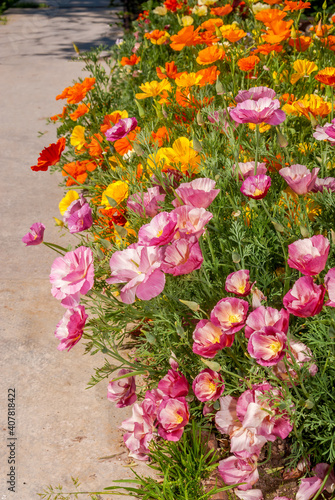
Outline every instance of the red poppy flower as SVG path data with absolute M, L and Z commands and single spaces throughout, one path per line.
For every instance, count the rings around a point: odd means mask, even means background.
M 54 165 L 59 162 L 61 155 L 65 148 L 66 140 L 63 136 L 55 143 L 50 144 L 49 146 L 44 148 L 40 154 L 38 160 L 37 165 L 31 166 L 32 171 L 47 171 L 49 166 Z

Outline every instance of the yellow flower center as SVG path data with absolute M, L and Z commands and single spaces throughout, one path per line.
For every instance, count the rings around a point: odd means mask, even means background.
M 159 231 L 156 235 L 157 238 L 161 236 L 163 232 L 163 229 Z
M 175 413 L 175 418 L 177 423 L 179 424 L 183 421 L 183 417 L 177 413 Z
M 234 323 L 238 323 L 240 321 L 240 317 L 237 315 L 229 315 L 228 321 L 230 321 L 228 322 L 232 324 Z
M 263 192 L 263 191 L 259 189 L 256 189 L 254 192 L 254 196 L 258 196 L 264 193 Z
M 270 345 L 270 349 L 274 352 L 272 353 L 277 354 L 281 349 L 281 343 L 278 341 L 276 341 L 271 344 Z

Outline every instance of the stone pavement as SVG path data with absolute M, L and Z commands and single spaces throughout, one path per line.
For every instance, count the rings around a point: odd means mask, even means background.
M 104 43 L 110 45 L 121 34 L 120 29 L 108 25 L 117 20 L 116 10 L 108 9 L 108 0 L 79 0 L 57 1 L 49 0 L 50 9 L 12 9 L 6 13 L 9 22 L 0 28 L 0 81 L 1 221 L 1 242 L 0 265 L 1 272 L 0 351 L 1 383 L 0 397 L 0 500 L 33 500 L 48 485 L 62 484 L 65 491 L 73 491 L 71 477 L 78 477 L 84 491 L 96 491 L 113 484 L 112 480 L 129 478 L 132 474 L 127 465 L 127 453 L 122 443 L 122 433 L 117 429 L 122 420 L 130 415 L 130 409 L 118 409 L 106 399 L 107 381 L 89 390 L 84 390 L 94 367 L 103 365 L 102 359 L 95 356 L 83 356 L 83 347 L 79 344 L 70 352 L 59 352 L 53 333 L 64 312 L 58 301 L 51 297 L 49 279 L 50 266 L 56 255 L 43 245 L 25 248 L 20 239 L 34 222 L 42 222 L 46 225 L 45 240 L 62 244 L 51 217 L 59 217 L 58 204 L 64 192 L 57 186 L 61 177 L 44 172 L 32 172 L 30 166 L 35 164 L 41 150 L 56 139 L 55 125 L 45 125 L 45 117 L 61 112 L 63 103 L 55 100 L 55 96 L 79 76 L 88 76 L 82 71 L 82 63 L 70 61 L 74 54 L 72 41 L 82 50 Z M 7 393 L 12 388 L 16 390 L 15 493 L 8 490 L 10 443 L 7 425 Z M 127 497 L 107 495 L 115 500 Z M 136 470 L 142 472 L 144 466 L 137 466 Z M 114 458 L 99 459 L 117 454 Z

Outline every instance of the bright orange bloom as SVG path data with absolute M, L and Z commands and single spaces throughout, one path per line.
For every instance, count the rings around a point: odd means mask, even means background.
M 316 36 L 319 37 L 326 36 L 330 30 L 333 26 L 331 25 L 322 25 L 321 20 L 320 20 L 318 24 L 314 27 L 313 25 L 310 29 L 310 31 L 315 31 Z
M 68 176 L 66 183 L 67 186 L 71 186 L 80 183 L 80 184 L 84 183 L 87 177 L 87 171 L 93 172 L 97 168 L 96 164 L 88 160 L 78 161 L 69 163 L 64 165 L 62 172 L 62 176 Z
M 131 58 L 126 57 L 122 57 L 121 61 L 120 62 L 121 66 L 127 66 L 125 65 L 132 66 L 133 66 L 139 63 L 141 59 L 140 57 L 136 56 L 136 54 L 133 54 L 129 57 Z
M 282 0 L 264 0 L 265 3 L 272 6 L 273 5 L 281 4 L 282 2 Z
M 182 29 L 175 35 L 171 36 L 172 43 L 170 45 L 173 50 L 180 51 L 186 46 L 193 46 L 201 42 L 199 35 L 199 27 L 195 31 L 193 26 L 189 26 Z
M 247 71 L 248 72 L 253 71 L 255 67 L 259 62 L 260 61 L 259 57 L 255 56 L 256 55 L 251 55 L 251 56 L 244 58 L 239 59 L 237 62 L 238 67 L 243 71 Z
M 232 12 L 233 9 L 231 5 L 230 4 L 226 4 L 226 5 L 222 7 L 212 8 L 210 12 L 211 12 L 212 15 L 223 16 L 227 15 Z
M 43 149 L 38 158 L 37 165 L 31 166 L 32 171 L 47 171 L 49 166 L 54 165 L 59 162 L 61 155 L 65 148 L 66 142 L 65 137 L 61 137 L 57 142 L 58 143 L 53 143 Z
M 114 144 L 115 149 L 119 154 L 123 156 L 124 155 L 133 149 L 132 145 L 131 145 L 130 141 L 133 141 L 136 137 L 137 133 L 134 129 L 134 131 L 130 132 L 125 138 L 117 140 Z M 137 126 L 137 129 L 135 129 L 139 131 L 140 130 Z
M 196 75 L 200 75 L 202 76 L 202 80 L 198 83 L 199 86 L 203 86 L 207 84 L 211 84 L 211 85 L 215 83 L 220 72 L 216 66 L 214 65 L 215 66 L 208 67 L 197 72 Z
M 103 150 L 100 144 L 101 143 L 103 142 L 103 138 L 101 134 L 97 133 L 91 138 L 91 142 L 87 144 L 88 151 L 91 157 L 101 157 L 102 155 Z
M 326 85 L 333 86 L 335 86 L 335 67 L 327 67 L 320 71 L 319 71 L 315 77 L 316 80 Z
M 227 30 L 221 30 L 222 36 L 230 42 L 233 43 L 238 41 L 247 35 L 248 34 L 244 31 L 239 29 L 231 29 Z
M 50 120 L 54 121 L 54 122 L 65 117 L 67 113 L 67 108 L 68 107 L 64 106 L 62 112 L 62 113 L 54 115 L 55 116 L 50 117 Z
M 214 32 L 209 31 L 205 31 L 205 32 L 200 33 L 200 37 L 202 45 L 203 44 L 207 44 L 205 45 L 210 46 L 217 43 L 220 39 L 216 36 Z
M 307 95 L 303 98 L 290 104 L 285 104 L 282 109 L 287 113 L 299 116 L 303 115 L 310 120 L 310 114 L 314 117 L 318 116 L 324 118 L 328 116 L 331 111 L 332 107 L 332 103 L 325 101 L 322 97 L 312 94 L 311 95 Z
M 170 36 L 167 31 L 161 31 L 157 29 L 149 33 L 145 33 L 145 38 L 149 39 L 153 44 L 162 45 L 169 37 Z
M 175 79 L 176 77 L 180 75 L 180 73 L 178 73 L 177 66 L 176 66 L 174 61 L 170 61 L 172 62 L 166 62 L 165 65 L 165 69 L 161 67 L 156 67 L 156 71 L 158 78 L 163 79 L 168 78 Z
M 295 47 L 296 51 L 303 52 L 307 50 L 312 42 L 312 41 L 311 37 L 304 36 L 300 35 L 298 35 L 298 37 L 294 39 L 292 37 L 288 42 L 291 47 Z
M 335 37 L 334 35 L 330 35 L 326 38 L 321 38 L 320 40 L 323 45 L 333 51 L 335 51 Z
M 200 25 L 200 27 L 208 31 L 215 32 L 215 27 L 219 27 L 223 25 L 223 21 L 221 19 L 217 18 L 213 19 L 210 19 L 204 22 Z
M 278 53 L 282 51 L 283 50 L 283 46 L 279 44 L 275 44 L 275 45 L 265 43 L 265 44 L 260 45 L 253 51 L 253 55 L 259 54 L 266 55 L 270 54 L 273 50 L 274 51 Z
M 81 103 L 83 104 L 79 104 L 77 108 L 73 113 L 69 114 L 69 116 L 73 121 L 77 121 L 78 118 L 82 116 L 88 112 L 90 107 L 90 103 L 89 102 L 87 106 L 85 103 Z
M 112 113 L 105 116 L 103 122 L 103 123 L 100 127 L 100 131 L 105 134 L 106 131 L 111 128 L 121 119 L 124 118 L 128 118 L 128 114 L 127 111 L 119 111 L 117 110 Z
M 169 10 L 172 12 L 176 12 L 177 9 L 181 9 L 183 7 L 183 3 L 176 0 L 165 0 L 164 2 L 164 6 Z
M 218 60 L 222 60 L 226 57 L 225 51 L 221 48 L 217 46 L 211 46 L 202 50 L 198 53 L 198 57 L 196 59 L 197 63 L 201 65 L 211 64 Z
M 288 104 L 292 104 L 296 99 L 294 95 L 295 94 L 291 94 L 285 93 L 280 98 L 282 101 Z
M 96 81 L 96 80 L 93 76 L 92 78 L 86 77 L 82 83 L 82 86 L 85 88 L 86 92 L 87 92 L 93 88 Z
M 263 41 L 274 44 L 280 43 L 282 41 L 290 38 L 291 34 L 291 25 L 293 24 L 293 20 L 287 21 L 280 20 L 278 21 L 274 21 L 268 24 L 269 28 L 266 34 L 262 35 Z
M 297 1 L 285 0 L 284 2 L 285 6 L 284 11 L 295 11 L 299 10 L 306 9 L 310 8 L 311 5 L 310 2 L 304 2 L 301 0 Z
M 153 141 L 157 142 L 159 147 L 162 147 L 165 140 L 168 141 L 169 141 L 169 136 L 168 131 L 165 126 L 158 128 L 157 132 L 152 132 L 151 135 L 153 139 Z
M 202 76 L 195 73 L 191 73 L 183 72 L 179 77 L 175 79 L 175 82 L 178 87 L 187 88 L 194 86 L 198 86 L 200 81 L 202 80 Z
M 274 21 L 283 19 L 287 14 L 287 13 L 282 11 L 279 9 L 267 9 L 256 13 L 254 18 L 266 25 Z
M 94 78 L 85 78 L 83 82 L 74 84 L 72 87 L 66 87 L 61 94 L 56 96 L 56 100 L 63 99 L 67 99 L 68 104 L 75 104 L 81 101 L 86 95 L 88 91 L 92 89 L 95 83 L 96 79 Z

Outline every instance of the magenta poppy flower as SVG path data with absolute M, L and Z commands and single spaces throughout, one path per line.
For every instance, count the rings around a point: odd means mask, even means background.
M 214 180 L 207 178 L 198 178 L 188 183 L 183 183 L 179 185 L 175 192 L 184 204 L 187 205 L 198 208 L 207 208 L 214 200 L 219 193 L 221 189 L 214 189 L 216 184 Z M 177 197 L 172 203 L 175 208 L 182 205 Z
M 314 186 L 312 190 L 314 192 L 322 192 L 326 189 L 334 193 L 335 189 L 335 178 L 333 177 L 325 177 L 327 178 L 319 179 L 321 178 L 316 178 Z
M 288 167 L 284 168 L 279 171 L 279 173 L 284 179 L 292 190 L 296 193 L 300 195 L 305 194 L 313 189 L 316 181 L 317 175 L 320 169 L 321 168 L 314 168 L 311 172 L 305 165 L 295 164 Z
M 162 401 L 165 397 L 164 393 L 157 388 L 158 389 L 153 389 L 149 391 L 146 391 L 144 400 L 142 401 L 141 405 L 145 413 L 149 414 L 154 419 L 156 419 L 157 415 L 158 409 Z
M 253 87 L 248 90 L 240 90 L 236 96 L 235 99 L 236 102 L 239 103 L 249 100 L 257 101 L 262 98 L 267 98 L 271 99 L 275 98 L 276 94 L 274 90 L 264 86 L 260 86 L 258 87 Z
M 56 328 L 55 333 L 56 338 L 60 340 L 60 342 L 57 349 L 61 351 L 66 350 L 70 350 L 78 343 L 82 336 L 84 327 L 88 316 L 85 312 L 85 307 L 80 305 L 76 307 L 71 309 L 67 309 L 61 321 L 57 324 Z
M 328 293 L 329 299 L 326 303 L 325 305 L 333 307 L 335 307 L 335 268 L 331 268 L 327 273 L 325 276 L 324 281 L 325 286 Z
M 138 244 L 146 246 L 158 246 L 165 245 L 171 242 L 173 238 L 177 231 L 175 218 L 168 212 L 160 212 L 149 223 L 142 226 L 139 231 L 138 236 Z
M 285 334 L 272 326 L 265 326 L 262 330 L 252 333 L 249 339 L 247 350 L 252 358 L 256 359 L 256 362 L 262 366 L 272 366 L 278 363 L 285 355 L 286 342 L 287 338 Z
M 186 237 L 192 235 L 196 236 L 198 240 L 205 231 L 205 225 L 212 219 L 213 215 L 211 212 L 207 211 L 203 208 L 195 208 L 191 206 L 187 205 L 183 205 L 174 209 L 171 213 L 175 218 L 178 230 L 180 237 Z
M 187 403 L 184 397 L 176 398 L 164 399 L 159 406 L 157 417 L 159 425 L 158 430 L 158 434 L 166 440 L 169 441 L 179 441 L 189 420 L 189 411 Z
M 249 276 L 249 270 L 239 270 L 228 275 L 225 285 L 225 289 L 226 291 L 242 297 L 249 295 L 252 287 L 252 283 L 250 283 Z
M 278 99 L 273 99 L 268 97 L 264 97 L 257 100 L 248 99 L 241 102 L 238 102 L 235 108 L 228 108 L 231 118 L 238 123 L 252 123 L 257 124 L 266 123 L 270 125 L 278 125 L 286 119 L 286 115 L 280 108 L 280 103 Z
M 120 296 L 123 303 L 130 304 L 134 302 L 136 296 L 142 300 L 149 300 L 157 296 L 163 291 L 165 284 L 165 274 L 160 270 L 161 266 L 163 254 L 163 249 L 151 246 L 149 247 L 136 244 L 130 246 L 124 250 L 115 252 L 110 260 L 110 267 L 112 272 L 111 277 L 106 280 L 107 283 L 127 283 L 120 291 Z
M 296 495 L 296 500 L 310 500 L 317 492 L 321 486 L 329 470 L 330 465 L 323 463 L 319 463 L 312 469 L 315 474 L 315 477 L 306 478 L 302 478 L 299 489 Z M 330 494 L 334 492 L 335 477 L 334 470 L 332 470 L 329 475 L 325 484 L 322 491 L 326 490 Z
M 56 258 L 51 267 L 50 281 L 52 285 L 51 294 L 57 299 L 61 300 L 61 304 L 65 307 L 70 308 L 76 307 L 79 303 L 80 295 L 84 295 L 93 287 L 94 279 L 93 253 L 91 249 L 83 246 L 76 249 L 65 254 L 64 256 Z
M 255 164 L 254 160 L 249 162 L 239 162 L 238 165 L 237 169 L 239 178 L 240 181 L 244 181 L 247 177 L 257 175 L 265 175 L 267 172 L 266 164 L 264 163 L 259 163 L 258 161 L 257 165 L 256 174 L 255 173 Z M 234 164 L 232 170 L 234 174 L 237 166 L 235 165 Z
M 69 206 L 63 216 L 63 222 L 68 225 L 69 233 L 77 233 L 85 230 L 90 228 L 93 224 L 92 211 L 86 199 L 82 196 L 78 199 L 74 200 Z
M 245 491 L 250 489 L 258 480 L 259 476 L 257 468 L 257 455 L 253 455 L 252 457 L 248 458 L 240 458 L 233 455 L 219 462 L 218 470 L 224 482 L 228 485 L 240 483 L 245 483 L 238 486 L 238 489 Z
M 317 126 L 314 133 L 313 132 L 313 137 L 318 140 L 326 140 L 330 142 L 331 143 L 335 143 L 335 119 L 333 119 L 331 123 L 327 123 L 323 126 Z
M 158 388 L 163 394 L 165 396 L 171 397 L 171 398 L 187 396 L 189 389 L 189 385 L 184 375 L 178 371 L 174 370 L 175 369 L 170 369 L 166 375 L 160 380 L 158 384 Z
M 248 176 L 243 182 L 241 186 L 240 191 L 246 196 L 250 198 L 257 199 L 261 199 L 265 197 L 271 185 L 271 178 L 266 175 L 254 175 L 252 176 Z
M 226 347 L 230 347 L 234 340 L 234 335 L 227 335 L 217 326 L 208 320 L 200 320 L 197 324 L 195 329 L 193 333 L 193 339 L 194 341 L 192 349 L 194 353 L 206 358 L 214 358 L 217 352 L 222 349 Z
M 121 408 L 132 405 L 137 400 L 135 379 L 134 375 L 129 377 L 125 377 L 118 380 L 110 380 L 107 390 L 107 398 L 111 401 L 116 402 L 116 407 Z M 117 378 L 131 372 L 127 369 L 122 369 L 118 371 Z
M 330 243 L 328 239 L 321 235 L 315 235 L 312 237 L 298 240 L 288 246 L 289 256 L 288 261 L 289 267 L 296 269 L 305 275 L 312 276 L 319 274 L 325 267 L 329 252 L 330 247 Z
M 127 118 L 121 119 L 111 128 L 106 131 L 105 135 L 107 140 L 111 142 L 116 141 L 125 137 L 132 131 L 137 127 L 137 121 L 135 117 Z
M 188 238 L 183 238 L 176 240 L 170 245 L 166 247 L 164 257 L 161 268 L 164 273 L 171 274 L 176 276 L 188 274 L 196 270 L 200 269 L 203 261 L 202 253 L 197 239 L 194 235 Z
M 33 224 L 30 228 L 31 233 L 30 231 L 25 235 L 22 238 L 22 242 L 26 244 L 26 246 L 30 246 L 37 245 L 41 244 L 43 241 L 43 239 L 45 228 L 44 224 L 38 222 Z
M 245 338 L 250 338 L 251 334 L 255 332 L 255 331 L 259 331 L 268 326 L 273 326 L 276 330 L 287 334 L 289 325 L 289 313 L 283 308 L 279 311 L 273 308 L 269 307 L 260 306 L 250 313 L 246 321 L 245 334 Z
M 228 335 L 235 333 L 242 329 L 244 326 L 246 321 L 249 305 L 246 301 L 241 299 L 228 297 L 220 300 L 212 310 L 210 319 L 216 326 L 220 326 L 224 332 Z
M 212 370 L 208 368 L 206 368 L 199 373 L 194 380 L 192 386 L 193 391 L 197 399 L 202 402 L 212 401 L 216 401 L 220 397 L 224 390 L 225 385 L 222 377 L 219 373 Z
M 293 287 L 283 298 L 283 303 L 288 312 L 299 317 L 310 317 L 319 314 L 322 309 L 325 292 L 324 286 L 315 284 L 310 276 L 303 276 L 296 281 Z
M 158 212 L 160 208 L 160 204 L 164 202 L 166 196 L 165 194 L 161 194 L 158 186 L 154 186 L 156 187 L 149 188 L 147 192 L 140 193 L 140 192 L 135 193 L 128 198 L 127 203 L 127 207 L 143 217 L 154 217 Z
M 155 416 L 145 411 L 142 405 L 135 403 L 132 408 L 132 416 L 121 423 L 121 428 L 128 431 L 123 437 L 125 445 L 130 451 L 129 456 L 139 460 L 148 460 L 149 447 L 150 441 L 155 437 L 155 425 L 154 427 Z

